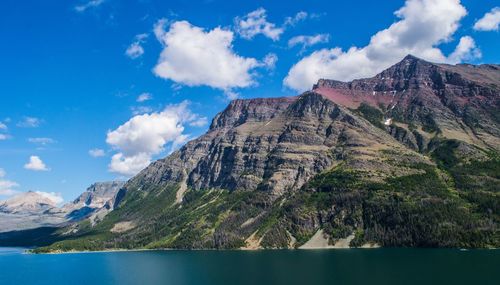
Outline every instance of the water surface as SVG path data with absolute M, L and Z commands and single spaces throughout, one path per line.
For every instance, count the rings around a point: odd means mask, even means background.
M 253 251 L 157 251 L 82 253 L 44 255 L 23 254 L 22 249 L 2 248 L 0 252 L 0 284 L 74 285 L 101 284 L 136 284 L 140 285 L 161 284 L 216 285 L 231 284 L 302 284 L 306 285 L 315 284 L 372 284 L 500 284 L 500 250 L 475 250 L 463 251 L 451 249 L 396 249 L 305 250 Z

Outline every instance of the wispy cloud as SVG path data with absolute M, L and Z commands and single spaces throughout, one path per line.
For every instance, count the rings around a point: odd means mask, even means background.
M 75 11 L 80 12 L 84 12 L 88 9 L 97 7 L 104 3 L 106 1 L 104 0 L 92 0 L 90 1 L 85 3 L 74 7 Z
M 57 141 L 51 138 L 45 137 L 38 137 L 34 138 L 28 138 L 28 142 L 35 144 L 44 145 L 52 144 L 57 142 Z
M 1 167 L 0 170 L 0 196 L 10 196 L 15 194 L 19 192 L 18 191 L 14 189 L 16 188 L 20 185 L 18 183 L 5 179 L 6 173 Z
M 235 18 L 235 22 L 236 30 L 243 38 L 248 39 L 252 39 L 255 35 L 261 34 L 275 41 L 279 40 L 280 36 L 284 31 L 284 28 L 280 27 L 273 23 L 267 21 L 267 13 L 264 8 L 260 8 L 256 10 L 249 13 L 243 17 L 239 17 Z
M 0 141 L 9 139 L 12 137 L 10 135 L 6 134 L 0 134 Z
M 153 98 L 152 94 L 145 92 L 141 94 L 137 97 L 136 101 L 139 102 L 144 102 L 152 99 Z
M 250 40 L 260 34 L 274 41 L 278 41 L 285 30 L 296 25 L 301 22 L 307 20 L 305 19 L 316 17 L 316 14 L 310 14 L 304 11 L 300 11 L 293 16 L 286 17 L 281 25 L 267 21 L 267 11 L 262 7 L 248 13 L 242 17 L 235 17 L 234 22 L 235 30 L 242 38 Z
M 132 59 L 135 59 L 141 57 L 144 53 L 145 52 L 143 47 L 142 44 L 146 42 L 148 35 L 148 34 L 143 33 L 145 34 L 139 34 L 135 36 L 134 42 L 131 43 L 128 47 L 125 52 L 125 55 Z
M 38 118 L 34 117 L 27 117 L 29 116 L 25 117 L 15 125 L 19 126 L 17 127 L 27 128 L 34 128 L 39 127 L 42 122 L 42 120 Z
M 103 149 L 95 148 L 96 149 L 92 149 L 88 151 L 89 155 L 93 157 L 101 157 L 105 156 L 105 151 Z
M 323 43 L 327 43 L 328 42 L 330 38 L 329 34 L 317 34 L 315 35 L 310 35 L 312 36 L 305 35 L 301 35 L 293 37 L 288 41 L 288 47 L 291 48 L 295 46 L 300 45 L 301 47 L 301 53 L 305 51 L 307 48 L 317 44 Z

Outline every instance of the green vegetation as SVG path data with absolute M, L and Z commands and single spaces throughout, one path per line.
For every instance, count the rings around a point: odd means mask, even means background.
M 498 226 L 500 219 L 500 161 L 498 155 L 456 141 L 435 139 L 430 156 L 436 164 L 411 163 L 411 157 L 385 149 L 388 157 L 398 157 L 403 159 L 385 161 L 395 167 L 408 169 L 407 175 L 391 176 L 381 180 L 369 180 L 367 173 L 348 168 L 343 164 L 315 176 L 299 191 L 292 192 L 276 200 L 269 200 L 269 193 L 262 191 L 190 190 L 185 195 L 182 206 L 175 203 L 176 186 L 135 185 L 130 188 L 119 208 L 110 213 L 103 221 L 92 227 L 88 221 L 78 224 L 78 232 L 69 239 L 61 235 L 67 228 L 51 232 L 52 245 L 40 248 L 35 252 L 82 250 L 95 250 L 115 248 L 188 248 L 239 248 L 245 246 L 245 240 L 254 233 L 263 248 L 283 248 L 289 246 L 293 238 L 298 246 L 303 244 L 320 229 L 329 236 L 331 243 L 355 233 L 351 246 L 361 246 L 367 243 L 385 246 L 426 247 L 500 247 L 500 237 Z M 111 231 L 117 222 L 132 221 L 135 228 L 119 233 Z
M 381 128 L 381 129 L 385 129 L 383 122 L 384 115 L 381 110 L 375 107 L 370 106 L 370 105 L 365 103 L 361 103 L 361 104 L 356 111 L 360 114 L 367 120 L 375 126 Z
M 434 119 L 433 115 L 429 113 L 430 114 L 426 114 L 421 120 L 422 126 L 422 130 L 429 133 L 438 132 L 439 134 L 440 130 L 440 129 L 438 125 Z

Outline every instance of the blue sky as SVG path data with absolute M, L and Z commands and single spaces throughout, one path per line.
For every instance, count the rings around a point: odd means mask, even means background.
M 187 140 L 205 132 L 213 116 L 225 108 L 231 98 L 275 97 L 295 95 L 309 88 L 320 76 L 341 80 L 370 76 L 396 62 L 409 52 L 430 60 L 443 62 L 500 63 L 498 22 L 500 1 L 471 0 L 345 1 L 268 1 L 196 1 L 110 0 L 30 1 L 8 0 L 2 2 L 0 12 L 0 88 L 0 199 L 27 190 L 59 193 L 67 201 L 74 198 L 93 182 L 128 178 L 150 161 L 164 156 Z

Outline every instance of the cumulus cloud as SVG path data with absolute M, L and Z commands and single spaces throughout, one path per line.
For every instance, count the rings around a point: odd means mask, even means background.
M 1 122 L 0 123 L 0 130 L 6 130 L 9 128 L 6 126 L 7 125 Z
M 146 40 L 148 36 L 148 34 L 140 34 L 135 36 L 134 42 L 131 43 L 127 48 L 125 52 L 125 55 L 132 59 L 135 59 L 141 57 L 144 53 L 144 49 L 142 45 Z
M 128 176 L 132 176 L 136 174 L 148 166 L 151 162 L 151 155 L 144 153 L 139 153 L 135 155 L 126 156 L 122 153 L 118 153 L 113 155 L 111 161 L 109 165 L 109 171 L 113 172 Z
M 28 117 L 24 117 L 23 120 L 19 121 L 16 125 L 19 127 L 26 128 L 34 128 L 39 127 L 42 122 L 42 120 L 38 118 L 34 117 L 32 117 L 26 116 Z
M 52 201 L 53 204 L 57 205 L 61 204 L 64 200 L 61 194 L 60 193 L 50 192 L 35 191 L 35 193 L 36 193 L 51 201 Z
M 258 9 L 249 13 L 243 17 L 235 17 L 235 29 L 241 36 L 246 39 L 251 39 L 257 35 L 261 34 L 275 41 L 279 40 L 280 36 L 284 31 L 284 28 L 275 26 L 277 25 L 267 21 L 267 11 L 263 8 L 258 8 Z M 294 19 L 289 21 L 296 21 Z
M 491 11 L 487 13 L 473 25 L 474 30 L 481 31 L 497 31 L 499 30 L 500 20 L 500 7 L 494 7 Z
M 460 38 L 460 40 L 454 51 L 449 55 L 446 61 L 449 63 L 454 64 L 459 63 L 465 60 L 469 60 L 481 57 L 481 51 L 477 48 L 474 40 L 469 36 L 465 36 Z
M 157 64 L 153 70 L 156 75 L 162 78 L 171 80 L 179 84 L 190 86 L 206 86 L 223 90 L 228 96 L 232 93 L 234 88 L 244 88 L 255 84 L 253 68 L 265 67 L 265 63 L 252 58 L 243 57 L 235 53 L 231 46 L 235 35 L 232 31 L 218 27 L 208 31 L 202 28 L 194 26 L 186 21 L 178 21 L 170 24 L 168 31 L 166 31 L 167 21 L 163 18 L 155 25 L 154 32 L 157 38 L 164 47 Z
M 301 50 L 302 52 L 309 47 L 313 46 L 314 45 L 322 43 L 326 43 L 328 42 L 330 38 L 329 34 L 319 34 L 315 35 L 310 35 L 312 36 L 305 35 L 301 35 L 293 37 L 288 41 L 288 47 L 291 48 L 298 45 L 302 46 Z
M 35 171 L 48 171 L 50 170 L 40 158 L 41 157 L 35 156 L 30 156 L 29 162 L 26 164 L 24 166 L 25 169 Z
M 151 94 L 146 92 L 141 94 L 137 97 L 136 101 L 139 102 L 144 102 L 152 99 L 153 98 Z
M 52 139 L 53 138 L 43 137 L 37 137 L 35 138 L 28 138 L 28 142 L 35 144 L 44 145 L 46 145 L 56 143 L 56 140 Z
M 90 156 L 95 157 L 101 157 L 105 156 L 105 151 L 103 149 L 95 148 L 88 151 L 88 152 Z
M 75 11 L 80 12 L 84 12 L 88 9 L 90 8 L 94 8 L 99 6 L 105 2 L 105 0 L 92 0 L 90 1 L 74 7 Z
M 453 35 L 458 28 L 459 22 L 467 13 L 466 9 L 461 5 L 459 0 L 407 0 L 402 8 L 394 13 L 400 20 L 394 23 L 389 27 L 373 35 L 368 45 L 361 48 L 353 47 L 345 51 L 340 48 L 323 49 L 316 51 L 302 59 L 292 67 L 284 81 L 284 85 L 299 91 L 307 90 L 321 78 L 327 78 L 345 81 L 372 76 L 399 61 L 407 54 L 411 54 L 433 62 L 444 62 L 453 63 L 479 56 L 480 52 L 475 46 L 474 41 L 469 37 L 462 38 L 455 51 L 447 58 L 437 46 L 442 43 L 451 41 Z
M 145 167 L 151 162 L 152 156 L 156 155 L 162 152 L 168 143 L 172 143 L 172 147 L 175 147 L 186 140 L 187 136 L 184 132 L 184 124 L 196 123 L 201 118 L 197 115 L 192 113 L 188 108 L 189 102 L 185 101 L 179 104 L 167 106 L 163 111 L 139 115 L 133 117 L 128 121 L 114 130 L 108 132 L 106 142 L 119 153 L 113 154 L 109 169 L 112 172 L 119 173 L 124 175 L 131 176 L 135 174 Z
M 1 167 L 0 170 L 0 196 L 10 196 L 15 194 L 19 192 L 13 188 L 15 188 L 19 186 L 19 184 L 13 181 L 12 181 L 5 179 L 6 173 Z
M 0 141 L 9 139 L 11 137 L 9 135 L 5 134 L 0 134 Z

